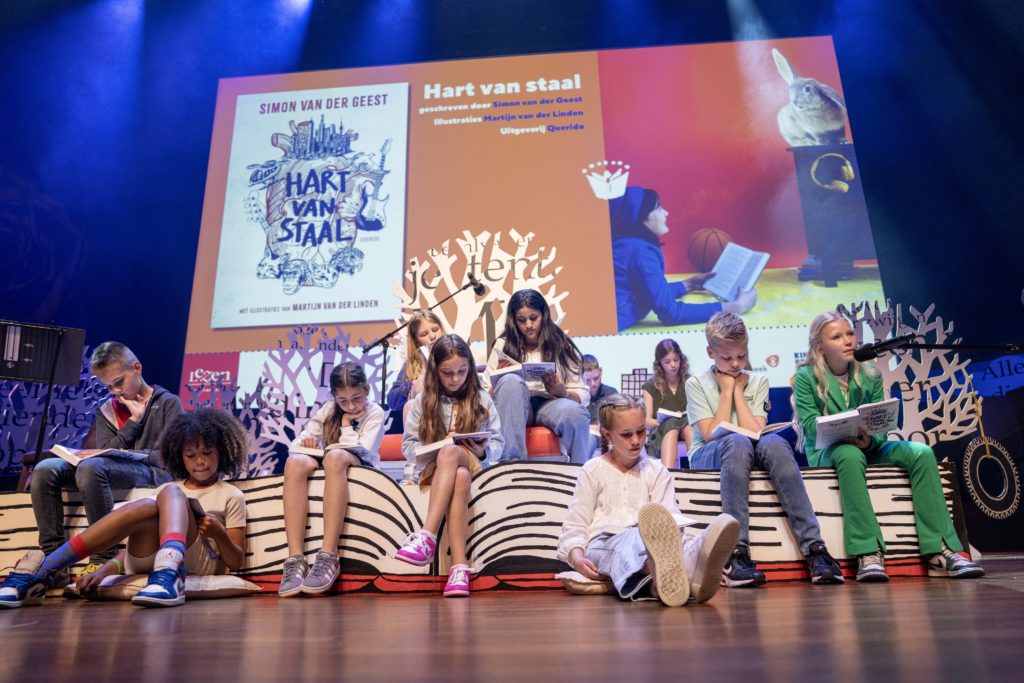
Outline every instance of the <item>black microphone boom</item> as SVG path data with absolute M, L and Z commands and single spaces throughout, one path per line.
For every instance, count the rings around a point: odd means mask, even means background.
M 471 270 L 468 274 L 468 280 L 474 291 L 477 296 L 482 296 L 485 292 L 485 286 L 481 282 L 477 280 L 474 273 Z
M 881 354 L 912 343 L 916 338 L 916 334 L 910 333 L 889 339 L 868 344 L 863 345 L 854 350 L 854 357 L 857 361 L 862 362 L 877 358 Z

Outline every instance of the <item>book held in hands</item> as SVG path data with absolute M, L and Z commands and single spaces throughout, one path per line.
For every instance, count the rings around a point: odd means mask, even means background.
M 436 460 L 438 452 L 446 446 L 465 441 L 478 441 L 490 438 L 490 432 L 482 431 L 483 432 L 461 433 L 453 434 L 446 438 L 436 442 L 421 445 L 414 450 L 416 461 L 419 466 L 424 466 Z
M 365 459 L 370 455 L 368 450 L 362 446 L 358 444 L 358 434 L 352 429 L 347 427 L 343 431 L 341 438 L 338 442 L 328 445 L 322 448 L 317 447 L 291 446 L 288 451 L 304 454 L 321 460 L 329 451 L 336 449 L 342 449 L 361 459 Z
M 740 290 L 752 290 L 771 256 L 765 252 L 757 252 L 730 241 L 725 247 L 712 270 L 715 275 L 704 283 L 704 289 L 727 301 L 734 301 L 739 295 Z
M 764 436 L 768 434 L 781 431 L 792 426 L 791 422 L 774 423 L 766 426 L 759 431 L 750 430 L 733 424 L 729 422 L 721 422 L 715 429 L 710 436 L 710 440 L 715 440 L 733 433 L 740 434 L 747 437 L 756 442 Z
M 658 422 L 660 424 L 671 418 L 682 419 L 686 416 L 686 411 L 674 411 L 663 408 L 659 408 L 656 413 L 655 418 Z
M 815 448 L 819 449 L 826 448 L 836 443 L 855 439 L 862 429 L 869 435 L 888 432 L 898 428 L 899 400 L 894 397 L 879 402 L 862 405 L 855 409 L 831 415 L 821 416 L 816 419 L 816 437 Z

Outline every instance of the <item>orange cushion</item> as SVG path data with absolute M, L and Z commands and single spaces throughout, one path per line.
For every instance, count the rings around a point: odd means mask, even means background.
M 545 427 L 528 427 L 526 437 L 527 451 L 529 456 L 548 456 L 561 454 L 558 437 L 549 429 Z M 388 434 L 383 437 L 380 448 L 380 456 L 382 461 L 403 461 L 404 457 L 401 450 L 402 434 Z

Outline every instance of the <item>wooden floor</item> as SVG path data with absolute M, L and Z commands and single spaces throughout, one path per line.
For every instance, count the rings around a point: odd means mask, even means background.
M 281 600 L 273 596 L 193 602 L 171 610 L 143 610 L 124 603 L 87 603 L 54 599 L 42 606 L 0 612 L 0 681 L 226 681 L 357 680 L 375 683 L 387 680 L 510 681 L 613 680 L 627 682 L 651 680 L 778 681 L 1024 681 L 1024 561 L 993 560 L 985 563 L 990 577 L 974 581 L 901 579 L 887 585 L 819 587 L 793 583 L 752 590 L 722 590 L 709 605 L 669 609 L 653 603 L 629 604 L 607 596 L 573 596 L 560 592 L 479 594 L 467 600 L 445 600 L 437 596 L 354 596 Z

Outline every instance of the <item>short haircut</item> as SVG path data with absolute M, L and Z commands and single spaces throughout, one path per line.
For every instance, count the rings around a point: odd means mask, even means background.
M 117 365 L 124 369 L 130 369 L 139 358 L 124 344 L 116 341 L 106 341 L 96 347 L 91 357 L 90 367 L 93 372 L 106 369 Z
M 601 368 L 597 358 L 590 354 L 584 354 L 582 357 L 582 368 L 583 372 L 589 372 L 601 370 Z
M 747 343 L 749 339 L 746 327 L 741 318 L 733 313 L 725 312 L 719 312 L 710 318 L 705 328 L 705 334 L 708 345 L 713 347 L 722 343 Z

